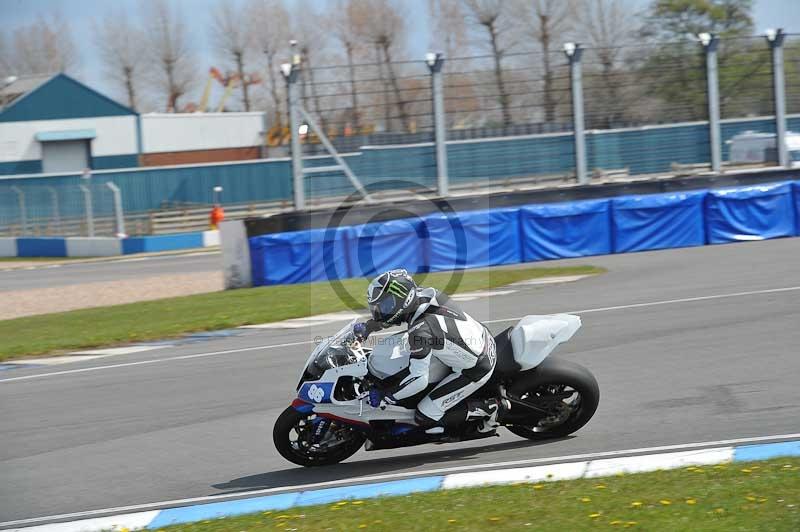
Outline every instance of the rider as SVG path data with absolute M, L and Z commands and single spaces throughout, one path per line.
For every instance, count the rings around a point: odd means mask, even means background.
M 405 322 L 408 326 L 408 340 L 410 348 L 409 365 L 388 381 L 395 384 L 373 390 L 389 404 L 415 395 L 426 389 L 429 383 L 429 369 L 433 356 L 453 371 L 417 404 L 415 422 L 429 433 L 440 433 L 444 431 L 443 419 L 445 412 L 475 392 L 490 379 L 496 364 L 495 341 L 487 328 L 453 304 L 448 295 L 433 288 L 418 287 L 405 269 L 395 269 L 377 276 L 367 288 L 367 297 L 372 319 L 354 326 L 354 334 L 363 340 L 373 332 Z M 496 399 L 468 401 L 466 418 L 485 418 L 480 430 L 485 433 L 497 427 L 497 416 L 500 404 Z

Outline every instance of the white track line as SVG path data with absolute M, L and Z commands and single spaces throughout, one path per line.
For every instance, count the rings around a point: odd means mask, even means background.
M 178 360 L 182 360 L 275 348 L 312 344 L 313 340 L 303 341 L 243 348 L 157 359 L 69 370 L 4 379 L 0 379 L 0 383 L 28 380 L 53 376 L 133 366 Z M 611 311 L 674 304 L 730 298 L 764 294 L 800 291 L 800 286 L 789 287 L 723 294 L 658 301 L 580 310 L 564 311 L 563 313 L 581 314 Z M 518 321 L 521 317 L 507 318 L 483 321 L 483 323 L 496 323 Z
M 763 442 L 800 439 L 800 433 L 789 434 L 740 438 L 650 447 L 608 451 L 562 456 L 548 457 L 502 462 L 449 467 L 426 470 L 374 475 L 299 485 L 278 487 L 249 491 L 157 502 L 49 516 L 4 522 L 0 522 L 0 527 L 33 524 L 37 522 L 148 510 L 149 509 L 179 506 L 195 503 L 212 502 L 230 499 L 237 499 L 289 491 L 298 491 L 344 485 L 356 485 L 360 483 L 392 480 L 413 477 L 433 476 L 473 470 L 501 468 L 543 463 L 562 463 L 622 456 L 716 447 Z

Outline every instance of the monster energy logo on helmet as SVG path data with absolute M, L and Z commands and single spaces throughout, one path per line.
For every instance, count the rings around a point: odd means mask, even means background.
M 392 279 L 389 283 L 386 289 L 387 292 L 396 296 L 400 298 L 406 298 L 409 292 L 407 287 L 402 284 L 396 280 Z

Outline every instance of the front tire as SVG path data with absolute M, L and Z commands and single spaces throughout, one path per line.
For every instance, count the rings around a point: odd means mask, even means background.
M 544 406 L 552 407 L 553 415 L 533 420 L 531 424 L 516 424 L 506 427 L 514 434 L 527 439 L 538 440 L 564 437 L 580 429 L 592 418 L 599 404 L 599 387 L 595 378 L 588 369 L 574 362 L 558 358 L 547 358 L 540 366 L 529 372 L 524 373 L 508 387 L 509 393 L 520 399 Z
M 314 412 L 303 413 L 290 406 L 283 411 L 276 421 L 273 430 L 273 442 L 280 455 L 292 463 L 307 467 L 330 465 L 338 463 L 348 458 L 357 452 L 365 442 L 366 437 L 357 429 L 333 420 L 326 435 L 327 440 L 317 443 L 312 443 L 310 431 L 313 432 L 315 420 L 319 419 Z

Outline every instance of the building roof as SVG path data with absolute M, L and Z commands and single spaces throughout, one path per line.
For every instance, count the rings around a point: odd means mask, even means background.
M 54 77 L 56 74 L 37 74 L 39 75 L 10 76 L 0 81 L 0 111 L 9 106 L 18 99 L 33 91 Z
M 135 111 L 119 103 L 63 73 L 51 75 L 21 76 L 4 86 L 0 83 L 0 122 L 12 122 L 113 116 L 136 115 Z

